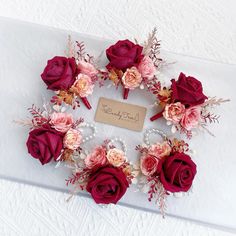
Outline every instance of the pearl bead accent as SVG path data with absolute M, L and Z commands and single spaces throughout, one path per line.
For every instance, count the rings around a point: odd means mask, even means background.
M 152 129 L 147 129 L 144 134 L 144 143 L 148 146 L 150 146 L 150 140 L 149 136 L 152 134 L 157 134 L 161 136 L 164 140 L 167 140 L 167 137 L 164 132 L 159 130 L 155 128 L 150 128 Z
M 88 136 L 83 138 L 82 141 L 82 143 L 84 143 L 92 139 L 96 136 L 97 130 L 96 126 L 94 124 L 90 123 L 87 123 L 85 122 L 80 125 L 81 128 L 85 127 L 86 128 L 90 128 L 92 130 L 92 134 L 88 135 Z M 83 130 L 80 131 L 83 132 Z
M 119 137 L 115 137 L 113 138 L 112 138 L 108 144 L 120 143 L 121 145 L 121 147 L 123 151 L 125 154 L 126 156 L 127 148 L 124 140 Z

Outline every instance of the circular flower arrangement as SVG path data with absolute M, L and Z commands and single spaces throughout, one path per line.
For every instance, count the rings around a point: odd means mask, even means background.
M 96 66 L 93 57 L 85 52 L 83 43 L 78 42 L 74 44 L 69 36 L 67 56 L 56 56 L 49 60 L 41 76 L 49 90 L 55 91 L 56 95 L 52 97 L 53 109 L 45 103 L 42 110 L 33 105 L 29 110 L 32 116 L 31 121 L 20 121 L 20 123 L 31 127 L 26 145 L 28 150 L 32 157 L 39 160 L 43 166 L 53 160 L 59 164 L 63 160 L 72 170 L 73 174 L 67 181 L 67 185 L 71 184 L 75 186 L 75 192 L 82 190 L 87 191 L 97 204 L 116 204 L 124 195 L 132 182 L 138 180 L 138 186 L 142 191 L 147 193 L 149 201 L 155 198 L 164 216 L 165 209 L 165 200 L 168 195 L 190 191 L 197 170 L 196 165 L 191 158 L 187 143 L 182 140 L 168 139 L 163 133 L 156 129 L 148 130 L 145 135 L 145 145 L 140 145 L 135 148 L 141 153 L 139 165 L 135 167 L 128 162 L 125 152 L 125 146 L 121 139 L 114 139 L 122 144 L 123 150 L 113 145 L 114 140 L 105 140 L 103 144 L 88 151 L 81 148 L 81 144 L 95 137 L 96 128 L 92 125 L 83 123 L 83 119 L 74 120 L 72 115 L 64 112 L 63 104 L 70 105 L 74 109 L 80 105 L 80 99 L 88 109 L 92 109 L 87 97 L 92 94 L 97 80 L 101 87 L 107 78 L 113 82 L 116 87 L 123 85 L 123 98 L 127 99 L 130 90 L 147 87 L 149 91 L 155 95 L 161 110 L 151 118 L 151 122 L 163 116 L 167 123 L 172 126 L 172 132 L 179 131 L 186 134 L 188 138 L 192 138 L 192 129 L 202 128 L 210 132 L 206 127 L 207 123 L 218 122 L 219 117 L 209 111 L 210 108 L 227 101 L 223 99 L 209 98 L 204 94 L 201 82 L 193 77 L 180 73 L 178 80 L 172 79 L 170 87 L 163 87 L 156 77 L 162 61 L 159 56 L 160 43 L 156 36 L 155 28 L 146 41 L 141 46 L 137 41 L 133 42 L 129 40 L 120 40 L 106 50 L 106 55 L 109 62 L 106 66 L 107 71 L 99 70 Z M 164 140 L 153 144 L 149 143 L 149 135 L 154 132 L 161 135 Z M 93 129 L 93 133 L 87 137 L 83 137 L 81 132 L 84 127 L 89 127 Z
M 78 98 L 82 99 L 81 100 L 88 109 L 91 109 L 91 106 L 87 98 L 87 97 L 93 93 L 95 83 L 99 78 L 103 78 L 103 73 L 98 70 L 95 65 L 93 57 L 86 53 L 84 43 L 76 41 L 76 44 L 72 43 L 71 39 L 69 36 L 68 45 L 68 51 L 66 57 L 62 56 L 56 56 L 49 60 L 41 76 L 42 80 L 46 83 L 48 89 L 55 91 L 56 95 L 52 97 L 51 101 L 53 104 L 60 105 L 63 103 L 67 104 L 73 107 L 73 109 L 80 106 Z
M 156 30 L 155 28 L 149 36 L 148 40 L 142 46 L 136 42 L 134 43 L 127 39 L 125 40 L 119 40 L 118 42 L 106 49 L 106 55 L 109 62 L 106 66 L 108 73 L 107 77 L 112 81 L 117 88 L 120 85 L 122 85 L 124 90 L 123 94 L 123 98 L 126 99 L 128 98 L 129 91 L 134 89 L 139 88 L 143 89 L 145 85 L 149 88 L 151 86 L 158 86 L 159 84 L 156 75 L 158 69 L 162 61 L 159 56 L 160 41 L 157 40 L 156 35 Z
M 67 185 L 71 184 L 75 186 L 75 191 L 85 190 L 90 193 L 95 202 L 99 204 L 116 204 L 122 197 L 125 193 L 135 176 L 135 172 L 131 164 L 127 160 L 126 155 L 124 151 L 115 147 L 109 140 L 105 140 L 103 144 L 94 148 L 88 155 L 86 152 L 82 152 L 74 158 L 72 163 L 70 167 L 73 171 L 73 175 L 67 181 Z
M 172 132 L 181 131 L 179 132 L 186 134 L 187 138 L 192 138 L 192 130 L 201 128 L 208 131 L 211 135 L 212 134 L 206 127 L 208 123 L 219 122 L 219 116 L 212 113 L 210 109 L 214 106 L 220 105 L 221 103 L 229 101 L 223 99 L 209 98 L 204 94 L 202 85 L 200 81 L 195 78 L 191 76 L 187 76 L 181 72 L 179 76 L 178 80 L 172 79 L 171 81 L 171 85 L 169 88 L 165 87 L 160 87 L 152 91 L 156 96 L 159 104 L 162 110 L 149 119 L 152 121 L 156 120 L 161 117 L 167 120 L 167 125 L 172 125 Z
M 141 191 L 148 194 L 148 200 L 150 201 L 155 198 L 163 215 L 165 214 L 166 204 L 165 205 L 166 197 L 172 193 L 185 192 L 189 191 L 192 185 L 195 176 L 197 172 L 196 165 L 191 158 L 188 152 L 189 152 L 188 144 L 182 140 L 172 139 L 174 140 L 167 139 L 159 130 L 153 129 L 147 131 L 146 136 L 146 144 L 137 146 L 136 149 L 141 153 L 140 162 L 140 170 L 139 183 L 138 185 Z M 153 132 L 157 133 L 164 137 L 164 142 L 157 142 L 151 145 L 150 146 L 148 135 Z

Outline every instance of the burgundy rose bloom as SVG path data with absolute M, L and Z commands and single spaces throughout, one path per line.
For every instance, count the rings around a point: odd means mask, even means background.
M 171 81 L 172 83 L 171 87 L 172 91 L 172 101 L 175 102 L 180 102 L 185 105 L 189 105 L 189 106 L 202 104 L 208 98 L 203 94 L 203 90 L 201 82 L 193 77 L 190 76 L 186 77 L 184 73 L 181 72 L 177 81 L 176 82 L 173 78 Z
M 49 60 L 48 59 L 47 65 L 41 75 L 42 80 L 46 83 L 48 89 L 56 91 L 57 90 L 67 90 L 72 86 L 75 81 L 77 74 L 77 66 L 74 58 L 69 58 L 57 56 Z
M 170 156 L 160 161 L 159 163 L 160 173 L 159 171 L 160 176 L 160 180 L 166 190 L 172 192 L 187 192 L 190 188 L 192 186 L 192 182 L 194 178 L 197 171 L 196 170 L 196 164 L 191 160 L 190 156 L 187 155 L 183 153 L 176 152 Z
M 63 136 L 65 135 L 53 129 L 46 125 L 44 126 L 30 131 L 28 139 L 26 145 L 27 145 L 28 151 L 32 156 L 40 161 L 42 165 L 43 165 L 51 161 L 53 157 L 55 161 L 59 156 L 63 147 Z
M 142 53 L 143 47 L 128 40 L 119 40 L 117 43 L 111 46 L 106 50 L 106 54 L 108 59 L 110 62 L 106 67 L 108 68 L 106 69 L 111 69 L 113 67 L 117 69 L 123 70 L 123 71 L 133 66 L 137 66 L 143 57 Z
M 108 165 L 98 169 L 93 173 L 92 173 L 90 177 L 86 188 L 87 190 L 91 195 L 97 204 L 98 203 L 107 204 L 111 203 L 116 204 L 121 198 L 125 193 L 129 185 L 126 177 L 122 170 L 118 168 Z

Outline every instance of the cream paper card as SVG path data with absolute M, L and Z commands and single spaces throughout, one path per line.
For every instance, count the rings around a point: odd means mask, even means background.
M 142 131 L 146 114 L 146 108 L 141 106 L 131 104 L 117 101 L 112 99 L 101 97 L 99 100 L 95 117 L 95 121 L 119 127 L 125 128 L 136 131 Z

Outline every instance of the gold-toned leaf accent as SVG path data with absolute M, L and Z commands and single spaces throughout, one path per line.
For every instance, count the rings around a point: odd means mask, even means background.
M 119 84 L 121 79 L 123 75 L 123 72 L 121 70 L 115 69 L 111 69 L 108 76 L 111 81 L 116 85 L 117 85 Z
M 65 149 L 62 154 L 61 159 L 61 161 L 73 162 L 72 156 L 74 151 L 69 149 Z
M 72 105 L 74 97 L 74 94 L 72 92 L 68 91 L 69 92 L 62 90 L 61 90 L 58 95 L 57 95 L 59 99 L 67 104 Z
M 162 108 L 164 108 L 168 102 L 169 102 L 171 98 L 171 94 L 172 92 L 171 90 L 164 87 L 163 89 L 159 91 L 158 96 L 159 101 L 160 101 L 159 103 Z

